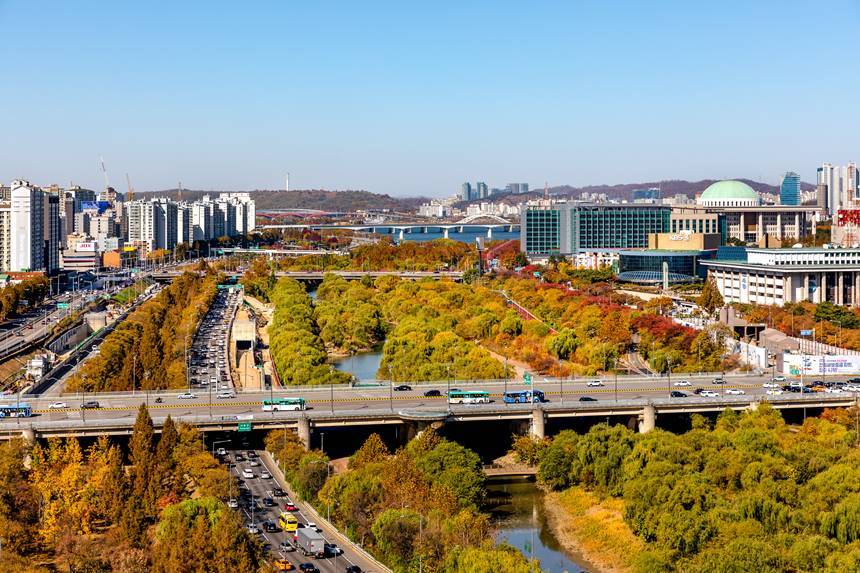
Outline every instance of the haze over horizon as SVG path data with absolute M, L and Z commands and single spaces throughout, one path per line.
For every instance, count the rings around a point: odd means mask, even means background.
M 138 191 L 172 189 L 180 180 L 187 189 L 283 189 L 285 173 L 291 172 L 291 188 L 360 189 L 397 196 L 448 196 L 466 180 L 502 187 L 509 182 L 576 186 L 668 180 L 743 177 L 777 185 L 784 171 L 797 171 L 804 181 L 814 182 L 816 165 L 856 160 L 858 74 L 849 72 L 859 53 L 852 34 L 835 32 L 834 22 L 854 22 L 860 14 L 858 2 L 689 4 L 685 2 L 601 4 L 543 2 L 527 7 L 514 2 L 446 3 L 420 7 L 392 2 L 313 5 L 271 2 L 248 7 L 205 3 L 171 4 L 31 3 L 16 0 L 0 3 L 0 24 L 25 35 L 0 47 L 7 79 L 0 101 L 5 112 L 0 151 L 0 182 L 22 177 L 39 184 L 74 182 L 93 189 L 104 186 L 98 158 L 103 155 L 112 185 L 124 191 L 126 172 Z

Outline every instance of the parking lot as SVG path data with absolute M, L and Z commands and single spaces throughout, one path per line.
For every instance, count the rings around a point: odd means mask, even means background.
M 238 291 L 219 290 L 207 313 L 201 322 L 189 350 L 189 384 L 192 389 L 206 389 L 210 387 L 215 391 L 232 388 L 228 358 L 229 326 L 240 299 Z

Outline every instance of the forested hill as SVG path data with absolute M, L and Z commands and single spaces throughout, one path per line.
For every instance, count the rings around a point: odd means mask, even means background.
M 363 209 L 389 209 L 395 211 L 407 211 L 413 209 L 426 200 L 425 198 L 397 198 L 362 190 L 331 191 L 327 190 L 296 190 L 292 191 L 276 190 L 254 190 L 249 192 L 255 201 L 257 210 L 284 209 L 312 209 L 326 211 L 353 211 Z M 196 200 L 207 194 L 216 196 L 221 192 L 228 192 L 228 190 L 214 191 L 188 190 L 182 189 L 181 198 L 188 201 Z M 179 192 L 176 188 L 154 192 L 136 193 L 137 198 L 161 197 L 179 198 Z
M 609 185 L 605 184 L 577 187 L 569 185 L 552 186 L 548 188 L 549 194 L 554 197 L 580 198 L 583 193 L 606 194 L 609 199 L 624 200 L 632 200 L 632 193 L 634 189 L 644 189 L 656 187 L 661 189 L 663 197 L 673 197 L 680 194 L 692 198 L 703 191 L 718 180 L 712 179 L 705 179 L 700 181 L 670 180 Z M 760 182 L 744 178 L 736 178 L 750 186 L 759 193 L 779 194 L 779 186 Z M 507 203 L 518 203 L 530 198 L 543 197 L 544 189 L 534 188 L 529 194 L 505 195 L 502 200 Z M 811 191 L 816 188 L 813 184 L 802 182 L 800 187 L 804 191 Z

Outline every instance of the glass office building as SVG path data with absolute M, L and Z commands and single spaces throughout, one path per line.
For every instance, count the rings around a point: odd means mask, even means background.
M 611 204 L 556 203 L 543 205 L 528 205 L 521 214 L 521 250 L 532 256 L 548 256 L 554 254 L 568 255 L 599 250 L 642 248 L 648 247 L 648 234 L 669 232 L 671 210 L 669 206 L 641 204 Z
M 620 251 L 619 256 L 619 270 L 618 277 L 619 281 L 647 284 L 658 284 L 663 281 L 664 265 L 668 275 L 668 283 L 686 283 L 700 281 L 707 277 L 707 269 L 699 264 L 700 260 L 713 258 L 717 250 L 686 251 L 646 250 L 644 251 Z
M 800 177 L 797 173 L 791 172 L 787 172 L 783 178 L 780 188 L 780 204 L 785 205 L 796 206 L 801 204 L 800 187 Z

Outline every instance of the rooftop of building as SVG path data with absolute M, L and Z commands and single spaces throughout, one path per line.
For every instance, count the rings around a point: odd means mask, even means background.
M 723 200 L 751 200 L 758 201 L 760 197 L 758 193 L 748 185 L 740 181 L 732 180 L 724 180 L 713 183 L 702 192 L 700 200 L 718 201 Z
M 716 253 L 717 249 L 692 249 L 688 250 L 674 249 L 624 249 L 618 254 L 625 255 L 652 256 L 652 257 L 669 256 L 682 256 L 699 255 L 707 253 Z

